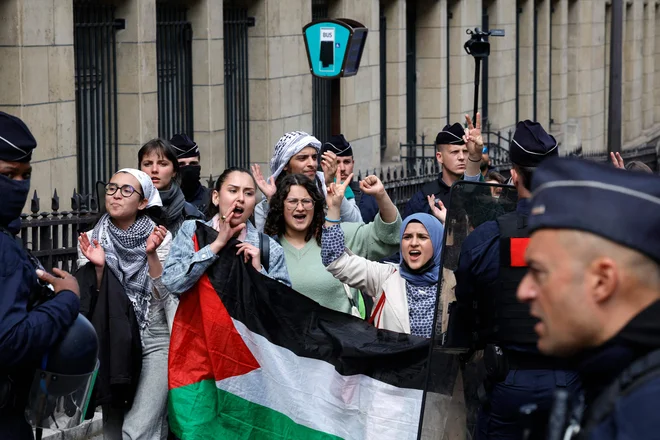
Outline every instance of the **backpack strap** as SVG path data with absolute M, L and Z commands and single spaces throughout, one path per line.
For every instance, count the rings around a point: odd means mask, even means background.
M 270 242 L 270 237 L 263 233 L 264 232 L 259 232 L 261 264 L 265 271 L 269 273 Z
M 629 365 L 596 399 L 589 409 L 585 426 L 581 433 L 587 434 L 596 426 L 612 413 L 619 398 L 630 394 L 652 380 L 660 377 L 660 350 L 656 350 L 651 352 Z

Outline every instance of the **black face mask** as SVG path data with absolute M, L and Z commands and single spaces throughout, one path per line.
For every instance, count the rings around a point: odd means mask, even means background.
M 30 180 L 13 180 L 3 175 L 0 175 L 0 194 L 4 195 L 0 209 L 0 225 L 6 228 L 13 222 L 20 218 L 20 215 L 27 200 L 30 187 Z
M 179 173 L 181 177 L 181 185 L 180 185 L 186 199 L 193 197 L 197 191 L 200 185 L 201 165 L 187 165 L 179 168 Z

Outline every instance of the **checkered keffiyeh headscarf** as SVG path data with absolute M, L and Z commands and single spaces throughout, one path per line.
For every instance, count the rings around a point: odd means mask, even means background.
M 297 154 L 306 147 L 310 146 L 314 148 L 319 152 L 322 145 L 318 139 L 308 133 L 301 131 L 297 131 L 287 133 L 281 137 L 275 146 L 274 155 L 270 162 L 271 173 L 274 179 L 278 177 L 291 158 Z

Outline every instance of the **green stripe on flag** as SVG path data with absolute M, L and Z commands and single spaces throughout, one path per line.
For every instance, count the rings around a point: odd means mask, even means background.
M 296 423 L 290 418 L 265 406 L 259 405 L 217 388 L 216 383 L 212 380 L 205 380 L 200 382 L 170 390 L 169 397 L 170 428 L 182 440 L 223 440 L 246 439 L 255 440 L 284 439 L 335 440 L 341 438 L 315 430 Z M 182 418 L 182 414 L 188 415 Z

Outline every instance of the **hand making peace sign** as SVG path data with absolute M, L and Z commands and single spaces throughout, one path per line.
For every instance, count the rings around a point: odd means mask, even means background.
M 337 169 L 336 174 L 336 181 L 329 184 L 327 190 L 326 202 L 328 206 L 329 210 L 333 208 L 339 208 L 344 198 L 345 190 L 349 185 L 353 178 L 354 174 L 352 172 L 342 184 L 341 179 L 341 171 Z

